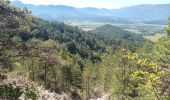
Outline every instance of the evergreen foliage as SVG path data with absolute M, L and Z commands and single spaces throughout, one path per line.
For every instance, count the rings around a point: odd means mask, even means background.
M 170 63 L 170 41 L 169 37 L 170 31 L 170 24 L 167 28 L 167 35 L 154 44 L 138 36 L 118 28 L 114 28 L 110 30 L 101 30 L 109 34 L 109 38 L 93 34 L 90 32 L 85 32 L 78 28 L 57 22 L 49 22 L 35 17 L 26 9 L 20 9 L 10 6 L 8 0 L 0 0 L 0 81 L 4 81 L 0 83 L 0 99 L 16 100 L 23 94 L 29 99 L 38 100 L 37 91 L 33 84 L 28 85 L 23 92 L 19 87 L 14 88 L 11 84 L 6 83 L 8 77 L 8 73 L 13 72 L 28 77 L 39 85 L 41 85 L 48 89 L 57 93 L 70 92 L 71 96 L 74 100 L 82 99 L 83 100 L 95 99 L 105 94 L 109 94 L 110 100 L 146 100 L 150 99 L 155 100 L 169 100 L 170 96 L 170 81 L 169 77 L 170 75 L 169 71 Z M 116 31 L 114 35 L 110 35 L 111 31 Z

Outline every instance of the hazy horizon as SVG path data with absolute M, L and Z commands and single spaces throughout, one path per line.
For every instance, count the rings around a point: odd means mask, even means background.
M 84 1 L 80 0 L 47 0 L 49 1 L 43 0 L 35 0 L 37 1 L 33 0 L 9 0 L 12 1 L 20 1 L 24 3 L 25 4 L 43 5 L 63 5 L 70 6 L 78 8 L 90 7 L 101 8 L 113 9 L 120 8 L 124 7 L 137 5 L 148 4 L 170 4 L 170 0 L 141 0 L 143 1 L 135 0 L 118 0 L 120 1 L 114 0 L 92 0 L 94 1 L 88 0 L 82 0 Z

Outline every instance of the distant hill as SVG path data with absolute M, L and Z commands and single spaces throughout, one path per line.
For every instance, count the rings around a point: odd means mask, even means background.
M 91 21 L 104 22 L 125 23 L 131 23 L 131 22 L 127 20 L 122 18 L 118 18 L 110 16 L 108 16 L 109 13 L 107 12 L 111 10 L 105 9 L 104 8 L 102 12 L 102 9 L 92 8 L 81 8 L 83 9 L 62 5 L 40 5 L 38 6 L 30 4 L 24 4 L 20 1 L 17 0 L 12 2 L 11 5 L 21 8 L 25 8 L 25 7 L 32 11 L 33 15 L 37 16 L 37 17 L 52 21 L 56 20 L 59 21 L 79 21 L 86 20 Z M 96 14 L 96 9 L 99 12 L 97 13 Z M 88 14 L 88 9 L 90 10 Z M 106 13 L 108 13 L 104 15 L 104 12 Z M 99 14 L 100 12 L 100 16 Z M 92 9 L 94 10 L 91 10 Z
M 101 36 L 105 37 L 119 41 L 125 40 L 129 41 L 133 41 L 133 42 L 135 41 L 140 42 L 140 41 L 142 42 L 146 40 L 141 36 L 137 34 L 124 30 L 122 28 L 115 26 L 111 26 L 113 25 L 106 24 L 106 25 L 96 28 L 96 29 L 91 31 L 92 33 L 99 34 Z
M 92 7 L 88 7 L 84 8 L 80 8 L 78 9 L 79 11 L 87 14 L 96 15 L 107 16 L 111 16 L 112 10 L 106 9 L 105 8 L 101 9 L 96 8 Z
M 170 15 L 170 4 L 142 4 L 144 5 L 139 5 L 127 7 L 122 8 L 113 10 L 113 13 L 111 13 L 115 16 L 124 17 L 130 19 L 145 20 L 166 20 Z
M 85 20 L 102 22 L 117 23 L 133 23 L 136 21 L 141 21 L 144 23 L 147 21 L 148 24 L 152 23 L 157 24 L 166 24 L 167 21 L 165 21 L 170 15 L 170 4 L 159 4 L 153 5 L 149 4 L 143 5 L 139 5 L 117 9 L 100 9 L 92 7 L 82 8 L 76 8 L 68 6 L 62 5 L 41 5 L 37 6 L 30 4 L 23 4 L 22 2 L 18 1 L 13 1 L 12 4 L 14 6 L 22 8 L 26 7 L 26 8 L 30 9 L 35 16 L 49 20 L 54 20 L 63 21 L 67 20 L 71 21 L 78 20 Z
M 68 6 L 62 5 L 43 5 L 37 6 L 29 4 L 23 4 L 23 3 L 19 1 L 15 1 L 11 3 L 13 4 L 11 5 L 17 6 L 15 7 L 23 8 L 25 7 L 32 11 L 33 14 L 39 17 L 50 20 L 65 20 L 76 19 L 78 16 L 79 18 L 83 17 L 82 13 L 77 10 L 76 8 Z

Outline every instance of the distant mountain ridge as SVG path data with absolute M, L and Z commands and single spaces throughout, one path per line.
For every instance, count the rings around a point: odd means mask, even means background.
M 163 20 L 167 19 L 170 15 L 170 4 L 142 4 L 144 5 L 139 5 L 128 7 L 126 7 L 118 9 L 113 10 L 113 15 L 117 16 L 122 17 L 133 19 L 149 20 Z
M 62 5 L 40 5 L 38 6 L 30 4 L 24 4 L 20 1 L 13 1 L 12 4 L 14 6 L 22 8 L 26 7 L 27 8 L 31 10 L 33 14 L 39 17 L 49 20 L 84 20 L 101 21 L 108 22 L 127 23 L 132 23 L 132 21 L 137 20 L 144 20 L 146 21 L 151 20 L 158 21 L 167 20 L 167 19 L 170 15 L 170 4 L 157 4 L 153 5 L 151 4 L 139 5 L 121 8 L 119 9 L 104 9 L 106 8 L 100 9 L 92 7 L 80 8 L 76 8 L 68 6 Z

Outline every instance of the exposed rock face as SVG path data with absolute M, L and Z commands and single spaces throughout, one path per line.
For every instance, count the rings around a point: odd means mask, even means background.
M 58 94 L 54 92 L 49 92 L 51 91 L 47 90 L 41 86 L 37 86 L 39 85 L 35 83 L 30 81 L 28 77 L 23 76 L 19 75 L 15 75 L 14 73 L 10 73 L 9 72 L 8 77 L 5 81 L 4 79 L 5 83 L 9 83 L 13 85 L 13 87 L 20 87 L 23 91 L 26 87 L 27 86 L 33 83 L 35 88 L 37 89 L 38 100 L 72 100 L 71 97 L 71 93 L 69 94 L 70 93 L 66 94 L 67 93 Z M 18 99 L 21 100 L 25 100 L 25 96 L 24 94 Z
M 38 94 L 39 96 L 39 100 L 71 100 L 70 96 L 66 94 L 62 93 L 64 94 L 60 94 L 62 95 L 52 92 L 47 91 L 49 90 L 43 90 Z
M 13 87 L 21 87 L 19 88 L 23 91 L 26 91 L 25 88 L 31 85 L 35 88 L 35 93 L 37 94 L 38 98 L 38 100 L 81 100 L 79 95 L 78 95 L 76 90 L 74 89 L 70 89 L 70 92 L 66 93 L 56 94 L 58 93 L 52 92 L 44 88 L 42 87 L 44 86 L 39 86 L 39 85 L 31 81 L 28 77 L 15 74 L 16 73 L 9 73 L 6 80 L 4 80 L 6 84 L 7 83 L 12 84 Z M 94 90 L 91 95 L 91 99 L 88 100 L 110 100 L 109 98 L 109 94 L 104 93 L 100 92 L 98 88 L 94 89 Z M 23 93 L 19 99 L 20 100 L 28 100 L 30 99 L 26 99 L 26 97 L 24 93 Z
M 103 95 L 103 96 L 99 98 L 91 99 L 89 100 L 111 100 L 109 98 L 109 94 L 107 94 Z

